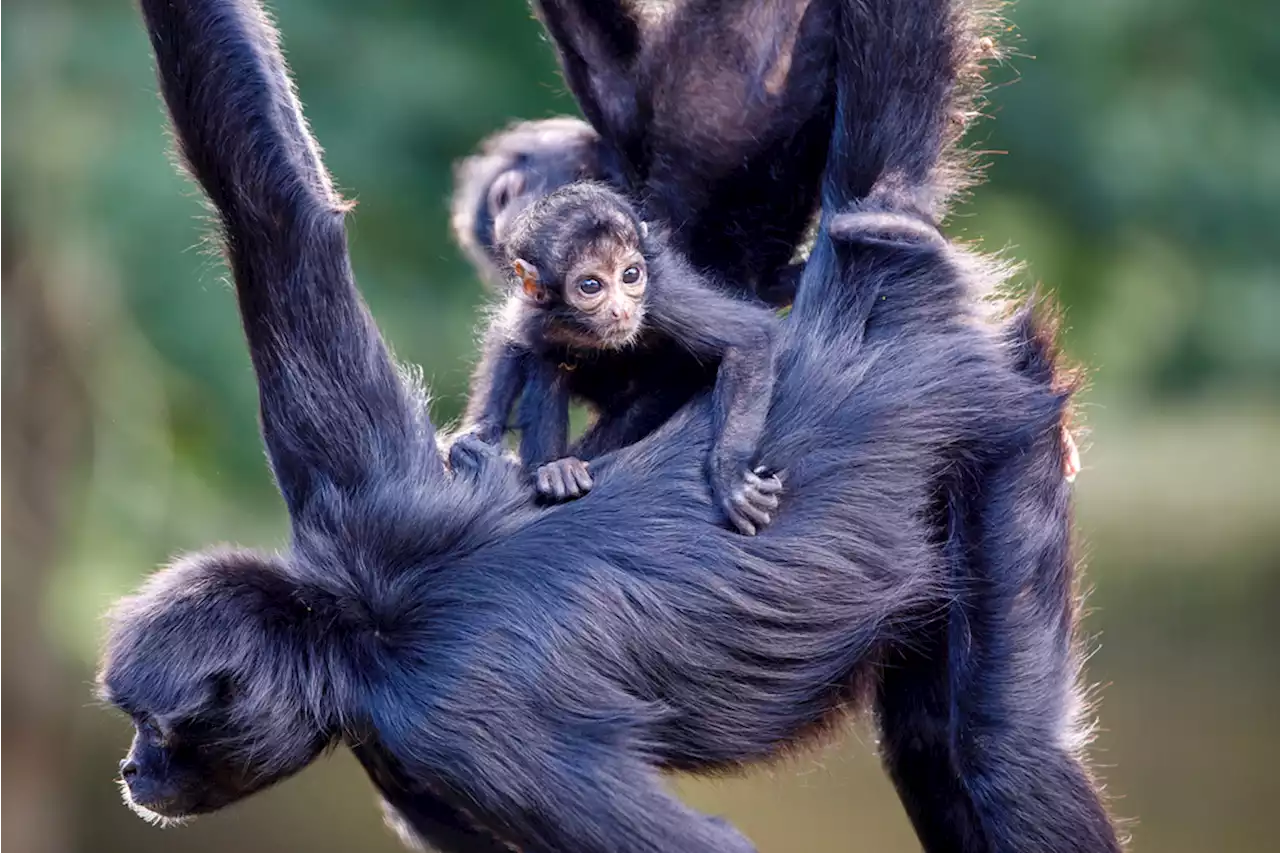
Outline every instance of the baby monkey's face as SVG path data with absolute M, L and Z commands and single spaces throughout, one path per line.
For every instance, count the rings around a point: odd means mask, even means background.
M 619 235 L 610 235 L 585 244 L 568 266 L 563 277 L 563 296 L 565 304 L 574 311 L 580 324 L 605 348 L 623 347 L 633 342 L 641 329 L 644 313 L 644 298 L 647 282 L 646 263 L 636 240 L 623 238 Z

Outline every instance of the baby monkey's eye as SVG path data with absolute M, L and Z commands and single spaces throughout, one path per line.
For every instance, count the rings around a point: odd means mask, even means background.
M 639 280 L 641 272 L 638 266 L 632 265 L 624 270 L 621 278 L 623 283 L 628 284 L 634 284 Z
M 578 285 L 579 291 L 585 295 L 594 295 L 598 293 L 603 289 L 603 285 L 601 281 L 595 278 L 587 278 L 580 281 Z

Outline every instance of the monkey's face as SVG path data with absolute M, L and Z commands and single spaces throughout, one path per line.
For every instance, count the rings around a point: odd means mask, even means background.
M 120 765 L 120 785 L 126 804 L 148 820 L 176 820 L 217 809 L 245 795 L 249 780 L 244 772 L 232 769 L 219 754 L 218 744 L 209 731 L 201 732 L 201 728 L 212 729 L 205 721 L 168 718 L 140 710 L 132 715 L 135 732 L 129 752 Z
M 585 253 L 570 269 L 564 280 L 564 301 L 575 313 L 580 324 L 586 327 L 588 334 L 606 348 L 618 348 L 633 343 L 641 328 L 644 316 L 644 296 L 647 284 L 647 268 L 643 257 L 636 246 L 612 243 Z
M 268 557 L 226 550 L 188 556 L 152 576 L 139 594 L 122 601 L 113 612 L 99 682 L 99 697 L 130 717 L 135 731 L 128 754 L 120 764 L 120 783 L 126 803 L 149 821 L 172 821 L 218 809 L 303 769 L 330 741 L 316 723 L 303 694 L 279 662 L 290 659 L 290 651 L 280 644 L 280 635 L 264 630 L 260 614 L 287 589 L 271 586 L 280 582 L 279 566 Z M 276 619 L 285 622 L 296 615 L 287 611 Z M 267 646 L 272 654 L 254 653 Z
M 590 125 L 577 119 L 559 118 L 521 123 L 495 134 L 482 144 L 481 152 L 465 159 L 457 166 L 452 211 L 452 225 L 456 239 L 479 268 L 496 280 L 501 278 L 496 265 L 502 260 L 497 248 L 505 238 L 514 219 L 534 202 L 563 186 L 576 181 L 600 176 L 597 135 Z
M 192 702 L 188 695 L 177 706 L 165 701 L 150 705 L 134 704 L 131 699 L 116 699 L 117 706 L 129 713 L 135 730 L 129 752 L 120 764 L 120 784 L 125 803 L 141 816 L 155 822 L 179 821 L 197 815 L 212 812 L 262 789 L 300 770 L 323 749 L 325 742 L 317 733 L 299 738 L 278 720 L 267 720 L 243 706 L 238 694 L 225 678 L 214 677 L 201 686 L 207 695 Z M 171 693 L 167 691 L 151 698 L 154 702 Z

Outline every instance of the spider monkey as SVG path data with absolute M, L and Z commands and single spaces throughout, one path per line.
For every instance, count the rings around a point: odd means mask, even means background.
M 944 204 L 958 165 L 948 121 L 967 104 L 980 9 L 965 0 L 858 0 L 840 17 L 837 118 L 823 183 L 824 221 L 779 341 L 778 379 L 760 450 L 788 470 L 786 509 L 766 537 L 743 537 L 718 526 L 699 470 L 714 439 L 712 396 L 704 392 L 652 435 L 599 461 L 591 500 L 540 507 L 515 464 L 496 454 L 463 477 L 446 467 L 421 388 L 394 363 L 353 281 L 343 221 L 348 207 L 334 192 L 302 116 L 273 30 L 253 0 L 141 0 L 163 93 L 186 164 L 218 212 L 260 395 L 264 442 L 293 526 L 288 548 L 278 553 L 217 549 L 180 558 L 114 609 L 99 677 L 103 698 L 132 717 L 137 734 L 120 771 L 127 799 L 144 814 L 170 820 L 215 810 L 298 772 L 330 745 L 349 745 L 407 835 L 450 853 L 750 852 L 753 845 L 725 821 L 694 812 L 663 789 L 660 770 L 717 771 L 776 756 L 866 697 L 884 733 L 884 761 L 928 853 L 1113 853 L 1121 848 L 1079 747 L 1077 611 L 1061 430 L 1072 392 L 1041 313 L 1026 307 L 1004 324 L 978 318 L 974 300 L 997 276 L 939 235 L 924 210 Z
M 833 0 L 760 0 L 750 3 L 698 0 L 669 4 L 644 16 L 620 0 L 538 0 L 534 5 L 557 49 L 565 79 L 590 123 L 564 118 L 520 123 L 485 140 L 479 153 L 461 162 L 457 170 L 452 222 L 456 239 L 490 282 L 502 282 L 501 231 L 523 207 L 562 184 L 577 179 L 604 179 L 637 201 L 645 220 L 668 225 L 672 245 L 696 268 L 714 272 L 722 286 L 743 295 L 755 295 L 778 307 L 790 304 L 803 265 L 792 261 L 816 211 L 818 183 L 829 143 L 834 89 L 831 84 Z
M 500 443 L 515 399 L 522 394 L 520 456 L 534 473 L 537 490 L 547 500 L 562 501 L 584 495 L 593 485 L 587 463 L 567 454 L 569 399 L 615 405 L 618 395 L 656 395 L 673 382 L 714 386 L 716 437 L 707 465 L 714 501 L 739 531 L 750 536 L 770 523 L 782 487 L 779 479 L 753 464 L 772 397 L 777 319 L 764 307 L 720 294 L 678 255 L 658 228 L 651 231 L 623 197 L 601 184 L 582 182 L 563 186 L 525 209 L 512 225 L 504 246 L 515 279 L 505 307 L 490 326 L 466 421 L 471 434 L 490 444 Z M 619 446 L 643 437 L 616 435 Z

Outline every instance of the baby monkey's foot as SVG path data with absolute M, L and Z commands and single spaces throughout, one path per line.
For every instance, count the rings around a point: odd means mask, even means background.
M 717 481 L 729 479 L 729 482 L 713 483 L 713 489 L 719 497 L 720 506 L 736 528 L 745 535 L 752 536 L 769 525 L 779 504 L 778 494 L 782 491 L 782 483 L 778 477 L 762 467 L 726 477 L 716 477 Z
M 553 502 L 561 502 L 578 498 L 589 492 L 593 485 L 587 463 L 574 457 L 566 457 L 541 466 L 537 470 L 535 480 L 536 490 L 539 496 L 545 500 Z

